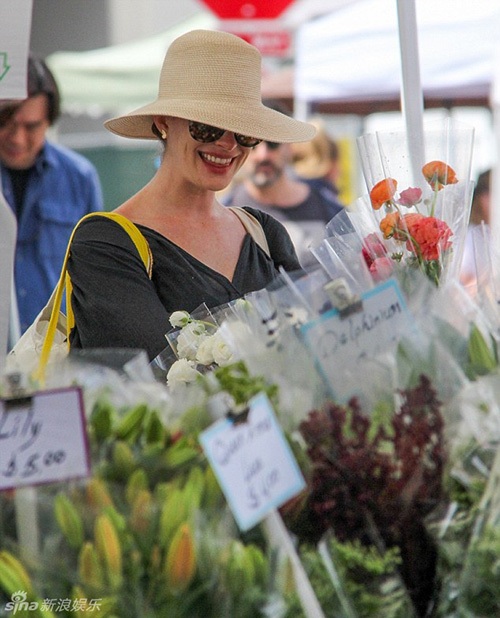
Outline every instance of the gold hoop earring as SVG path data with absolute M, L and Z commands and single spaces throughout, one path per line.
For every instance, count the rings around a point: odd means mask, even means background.
M 166 140 L 167 136 L 167 131 L 164 129 L 162 129 L 161 132 L 161 136 L 163 140 Z

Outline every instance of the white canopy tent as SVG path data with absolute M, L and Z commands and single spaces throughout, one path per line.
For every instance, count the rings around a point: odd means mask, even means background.
M 365 104 L 364 109 L 375 111 L 383 108 L 383 102 L 399 103 L 401 90 L 402 74 L 400 45 L 406 42 L 400 38 L 396 0 L 357 0 L 326 16 L 307 23 L 298 29 L 296 39 L 294 90 L 296 102 L 301 106 L 316 109 L 354 109 L 353 104 Z M 487 103 L 493 78 L 494 52 L 500 29 L 500 3 L 489 0 L 415 0 L 421 83 L 421 90 L 427 105 L 428 99 L 446 105 Z
M 184 33 L 197 28 L 208 29 L 215 28 L 218 21 L 216 17 L 204 11 L 160 34 L 128 43 L 82 52 L 57 52 L 47 57 L 47 63 L 56 76 L 61 92 L 64 110 L 70 113 L 96 115 L 107 113 L 120 113 L 122 109 L 127 111 L 148 103 L 157 96 L 160 69 L 167 49 L 173 40 Z

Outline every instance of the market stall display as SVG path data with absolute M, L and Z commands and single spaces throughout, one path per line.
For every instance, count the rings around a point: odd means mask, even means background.
M 190 314 L 180 308 L 171 315 L 164 351 L 150 364 L 138 353 L 113 369 L 103 355 L 70 354 L 64 361 L 47 366 L 46 392 L 73 387 L 82 389 L 91 472 L 88 476 L 36 485 L 40 545 L 37 560 L 24 557 L 13 514 L 15 489 L 0 493 L 0 604 L 21 616 L 79 615 L 164 617 L 169 616 L 316 618 L 496 616 L 500 607 L 500 581 L 498 576 L 500 392 L 498 360 L 498 316 L 483 299 L 494 297 L 497 274 L 492 266 L 482 294 L 472 299 L 456 278 L 471 197 L 470 168 L 472 136 L 448 126 L 438 142 L 446 152 L 427 150 L 417 180 L 405 156 L 406 141 L 382 135 L 364 140 L 367 195 L 329 223 L 326 240 L 312 250 L 319 264 L 306 272 L 282 273 L 279 283 L 217 308 L 202 307 Z M 5 392 L 3 402 L 23 394 Z

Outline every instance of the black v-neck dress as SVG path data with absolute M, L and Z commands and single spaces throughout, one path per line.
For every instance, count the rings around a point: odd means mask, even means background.
M 101 217 L 90 218 L 79 226 L 72 243 L 68 269 L 73 284 L 72 305 L 76 325 L 70 335 L 71 349 L 108 348 L 133 348 L 146 350 L 150 359 L 155 358 L 166 346 L 165 334 L 172 328 L 168 320 L 170 314 L 177 310 L 193 311 L 204 303 L 210 308 L 218 307 L 247 293 L 265 288 L 278 276 L 280 265 L 288 272 L 299 270 L 300 266 L 291 240 L 283 225 L 268 215 L 252 208 L 247 208 L 261 223 L 268 241 L 271 258 L 260 248 L 248 233 L 245 237 L 232 281 L 204 264 L 165 237 L 147 227 L 138 226 L 149 243 L 153 257 L 152 279 L 148 278 L 144 265 L 132 241 L 124 230 L 115 221 Z

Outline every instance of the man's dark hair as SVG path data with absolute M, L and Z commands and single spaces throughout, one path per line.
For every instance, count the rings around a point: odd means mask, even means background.
M 47 105 L 48 120 L 50 125 L 54 124 L 60 114 L 60 92 L 53 74 L 48 67 L 44 60 L 30 53 L 28 60 L 27 73 L 27 92 L 28 98 L 43 94 L 47 97 L 48 107 Z M 6 102 L 2 104 L 0 111 L 0 127 L 9 121 L 22 101 Z
M 60 93 L 54 76 L 43 59 L 30 54 L 28 61 L 27 79 L 28 93 L 28 97 L 32 97 L 41 94 L 46 94 L 48 101 L 48 119 L 51 126 L 56 121 L 60 114 Z

